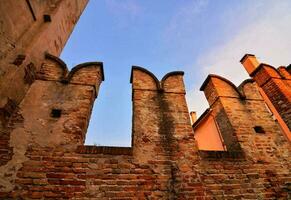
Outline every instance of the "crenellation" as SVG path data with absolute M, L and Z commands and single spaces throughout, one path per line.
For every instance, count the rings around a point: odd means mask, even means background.
M 282 77 L 280 73 L 273 67 L 269 65 L 262 63 L 249 75 L 254 78 L 254 79 L 261 88 L 265 83 L 269 81 L 270 78 L 281 79 Z
M 262 97 L 259 91 L 257 86 L 254 81 L 255 80 L 249 79 L 247 79 L 241 83 L 238 87 L 238 89 L 245 97 L 245 99 L 253 99 L 262 100 Z
M 271 108 L 276 115 L 280 115 L 276 118 L 278 118 L 280 124 L 288 138 L 290 138 L 291 118 L 291 99 L 290 80 L 285 78 L 287 76 L 281 76 L 282 72 L 287 73 L 287 69 L 285 72 L 284 68 L 276 69 L 272 66 L 262 63 L 249 75 L 256 81 L 256 82 L 261 89 L 261 92 L 263 96 L 265 101 L 269 103 Z M 244 63 L 242 63 L 244 66 L 245 67 Z
M 192 125 L 185 97 L 186 91 L 181 71 L 170 72 L 159 81 L 154 74 L 144 68 L 133 66 L 130 79 L 132 86 L 132 145 L 128 147 L 117 147 L 86 145 L 84 143 L 93 105 L 104 77 L 103 62 L 91 62 L 79 64 L 69 71 L 66 65 L 58 56 L 87 2 L 86 0 L 40 1 L 27 0 L 18 3 L 7 1 L 0 5 L 0 23 L 4 22 L 4 30 L 0 30 L 1 57 L 0 64 L 0 199 L 199 199 L 290 199 L 291 184 L 290 163 L 291 154 L 289 122 L 291 118 L 289 66 L 276 69 L 266 64 L 260 64 L 252 54 L 247 54 L 240 60 L 252 78 L 244 81 L 237 87 L 230 81 L 217 75 L 210 74 L 201 86 L 210 106 Z M 9 6 L 18 12 L 6 13 Z M 43 15 L 49 15 L 51 20 L 44 22 Z
M 243 99 L 246 97 L 245 96 L 233 83 L 226 79 L 217 75 L 211 74 L 210 73 L 200 88 L 200 91 L 204 91 L 206 97 L 208 101 L 209 105 L 211 105 L 220 97 L 230 97 Z
M 277 69 L 280 74 L 284 79 L 291 80 L 291 77 L 290 72 L 288 72 L 287 68 L 284 66 L 279 66 L 281 67 L 277 67 L 279 68 Z
M 160 90 L 160 83 L 156 76 L 147 70 L 141 67 L 135 66 L 132 67 L 132 68 L 130 80 L 130 84 L 131 82 L 133 86 L 133 89 L 152 90 Z
M 65 63 L 60 59 L 50 54 L 46 53 L 45 55 L 46 59 L 37 75 L 37 79 L 41 80 L 52 81 L 58 81 L 64 84 L 75 84 L 93 86 L 95 89 L 96 96 L 98 93 L 100 84 L 104 79 L 103 66 L 103 62 L 89 62 L 80 64 L 72 68 L 73 69 L 69 72 L 67 67 Z
M 234 86 L 231 82 L 221 77 L 214 75 L 208 77 L 202 87 L 210 104 L 210 108 L 205 116 L 212 116 L 216 123 L 226 148 L 225 150 L 199 150 L 191 124 L 185 97 L 185 91 L 182 72 L 172 72 L 163 77 L 161 82 L 156 79 L 154 75 L 144 69 L 133 67 L 131 79 L 132 86 L 133 118 L 132 147 L 126 147 L 86 146 L 84 142 L 87 127 L 95 96 L 95 86 L 104 81 L 102 63 L 87 63 L 79 65 L 70 72 L 59 65 L 65 66 L 61 61 L 52 57 L 44 62 L 49 62 L 50 66 L 45 64 L 43 74 L 56 78 L 37 78 L 32 84 L 19 108 L 18 115 L 14 115 L 16 123 L 10 125 L 10 135 L 14 135 L 14 139 L 8 136 L 9 140 L 15 142 L 15 136 L 24 130 L 27 138 L 20 147 L 10 146 L 10 153 L 5 155 L 8 160 L 2 159 L 2 167 L 7 167 L 8 163 L 20 158 L 23 165 L 10 164 L 15 170 L 17 176 L 5 177 L 6 170 L 1 176 L 5 182 L 14 180 L 19 189 L 12 189 L 12 185 L 6 188 L 4 193 L 0 193 L 1 197 L 58 198 L 91 198 L 95 197 L 107 199 L 117 197 L 132 199 L 136 197 L 143 199 L 149 197 L 163 199 L 173 199 L 177 198 L 190 199 L 194 196 L 202 197 L 242 197 L 264 198 L 268 196 L 273 197 L 279 197 L 276 192 L 280 192 L 280 197 L 287 197 L 287 193 L 279 184 L 273 187 L 272 191 L 265 192 L 265 185 L 282 182 L 284 188 L 288 187 L 289 174 L 288 165 L 290 154 L 290 145 L 267 108 L 255 82 L 251 80 L 246 80 L 238 87 Z M 13 157 L 15 151 L 21 150 L 27 153 Z M 266 133 L 257 133 L 254 127 L 261 127 Z M 194 126 L 206 122 L 202 119 L 198 119 Z M 265 168 L 266 164 L 275 173 L 270 174 Z M 28 146 L 28 138 L 32 139 Z M 28 189 L 25 185 L 31 185 Z
M 90 62 L 86 63 L 83 63 L 76 66 L 72 69 L 68 75 L 65 80 L 72 84 L 81 84 L 94 86 L 96 92 L 96 96 L 97 96 L 101 82 L 104 81 L 103 64 L 102 62 Z
M 267 152 L 266 149 L 271 147 L 261 147 L 262 151 L 258 152 L 254 151 L 254 147 L 255 149 L 261 149 L 253 146 L 256 142 L 256 137 L 266 137 L 266 135 L 258 136 L 255 137 L 248 134 L 251 133 L 257 135 L 255 131 L 254 127 L 258 126 L 263 128 L 263 130 L 268 130 L 269 135 L 271 129 L 273 133 L 277 137 L 278 141 L 284 141 L 285 145 L 287 141 L 284 139 L 284 135 L 280 130 L 279 126 L 270 113 L 270 111 L 265 104 L 257 85 L 254 81 L 246 80 L 235 90 L 228 90 L 229 87 L 234 88 L 232 84 L 230 85 L 220 79 L 216 79 L 212 78 L 207 84 L 203 84 L 203 88 L 205 93 L 208 98 L 211 110 L 218 127 L 224 143 L 228 152 L 235 151 L 244 152 L 245 154 L 253 159 L 270 158 Z M 240 95 L 246 97 L 242 99 L 239 95 L 234 95 L 236 91 L 240 90 Z M 252 141 L 252 144 L 244 143 L 247 141 Z M 218 92 L 213 96 L 213 92 L 208 91 L 213 91 Z M 268 140 L 267 144 L 271 144 L 271 140 Z M 253 150 L 249 151 L 245 150 L 250 148 Z M 222 95 L 218 95 L 220 91 Z M 242 125 L 246 123 L 246 126 Z
M 163 77 L 160 84 L 162 89 L 165 91 L 163 92 L 180 93 L 186 93 L 184 84 L 183 79 L 184 72 L 180 71 L 175 71 L 167 74 Z
M 59 58 L 48 53 L 45 53 L 45 60 L 42 64 L 41 68 L 40 69 L 37 73 L 37 78 L 41 80 L 49 80 L 60 81 L 66 78 L 66 77 L 68 73 L 68 69 L 65 63 Z

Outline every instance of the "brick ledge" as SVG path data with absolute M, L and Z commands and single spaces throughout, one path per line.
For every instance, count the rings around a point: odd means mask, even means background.
M 82 146 L 78 146 L 76 152 L 82 154 L 101 154 L 118 155 L 132 155 L 132 148 L 130 147 L 116 147 L 102 146 L 84 145 L 80 145 Z
M 241 151 L 230 152 L 228 151 L 211 151 L 203 150 L 199 150 L 199 154 L 201 158 L 205 158 L 220 159 L 226 158 L 235 159 L 244 159 L 245 157 L 243 152 Z

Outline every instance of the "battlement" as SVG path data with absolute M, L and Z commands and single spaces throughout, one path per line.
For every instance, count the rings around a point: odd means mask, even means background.
M 238 98 L 245 99 L 245 94 L 241 91 L 230 81 L 220 76 L 212 74 L 210 74 L 206 79 L 200 88 L 200 91 L 204 91 L 205 93 L 205 95 L 210 105 L 215 102 L 217 98 L 222 96 L 229 97 L 233 97 Z
M 60 59 L 50 54 L 46 53 L 44 62 L 37 73 L 33 67 L 30 72 L 31 75 L 25 79 L 31 81 L 31 85 L 22 102 L 18 105 L 14 105 L 8 100 L 3 103 L 3 113 L 10 117 L 11 121 L 5 117 L 1 119 L 6 121 L 5 126 L 1 126 L 1 132 L 5 133 L 5 138 L 10 137 L 15 133 L 15 127 L 19 127 L 19 129 L 25 132 L 29 132 L 28 135 L 33 136 L 34 140 L 31 144 L 33 146 L 56 148 L 67 145 L 74 149 L 76 145 L 84 144 L 87 129 L 93 105 L 98 93 L 100 84 L 104 80 L 103 65 L 101 62 L 91 62 L 78 65 L 69 72 L 64 62 Z M 5 151 L 3 156 L 7 155 L 11 156 L 18 147 L 15 147 L 13 151 Z M 7 146 L 10 140 L 5 139 Z M 20 119 L 19 123 L 14 118 Z
M 264 102 L 253 80 L 249 79 L 242 82 L 238 88 L 230 81 L 217 75 L 209 74 L 199 90 L 203 91 L 209 103 L 210 107 L 193 125 L 194 132 L 200 149 L 222 150 L 230 152 L 242 152 L 241 146 L 242 142 L 239 142 L 236 123 L 242 123 L 246 121 L 239 121 L 238 118 L 232 115 L 238 114 L 238 111 L 233 113 L 232 110 L 237 110 L 241 111 L 240 116 L 246 115 L 250 114 L 247 107 L 254 101 L 259 102 Z M 211 135 L 212 141 L 209 137 L 209 141 L 207 143 L 206 134 L 207 130 L 211 130 Z M 248 124 L 250 133 L 252 128 L 256 125 Z
M 52 55 L 46 53 L 44 61 L 25 97 L 12 117 L 5 131 L 8 144 L 9 156 L 1 160 L 2 198 L 12 195 L 30 197 L 34 195 L 47 198 L 50 194 L 39 188 L 38 193 L 30 192 L 22 195 L 23 184 L 30 180 L 36 186 L 38 181 L 43 180 L 42 185 L 60 189 L 54 197 L 70 197 L 71 192 L 64 192 L 69 185 L 79 192 L 73 192 L 74 196 L 79 194 L 82 198 L 101 197 L 108 198 L 118 196 L 131 198 L 136 195 L 140 198 L 150 195 L 154 197 L 170 199 L 175 197 L 190 198 L 195 194 L 201 197 L 212 194 L 211 183 L 230 185 L 225 179 L 216 178 L 229 176 L 229 170 L 238 177 L 247 177 L 250 181 L 253 177 L 266 178 L 270 172 L 266 170 L 261 174 L 262 165 L 268 165 L 268 169 L 272 169 L 272 176 L 281 181 L 290 175 L 287 171 L 290 154 L 290 145 L 279 125 L 266 105 L 259 86 L 254 79 L 247 79 L 237 87 L 230 81 L 217 75 L 210 74 L 201 86 L 211 107 L 191 126 L 189 113 L 185 98 L 186 93 L 183 78 L 184 73 L 180 71 L 168 73 L 159 81 L 154 74 L 141 67 L 133 66 L 131 74 L 133 112 L 132 147 L 86 146 L 84 142 L 93 104 L 104 76 L 102 63 L 94 62 L 78 65 L 69 72 L 64 62 Z M 22 190 L 16 190 L 10 180 L 15 180 Z M 287 193 L 278 186 L 276 190 L 286 197 Z M 4 176 L 11 168 L 15 173 L 11 176 Z M 130 188 L 130 192 L 125 192 L 119 188 Z M 17 135 L 24 133 L 24 137 L 21 141 Z M 38 166 L 44 166 L 41 172 L 37 172 Z M 281 66 L 281 73 L 287 73 Z M 282 170 L 276 168 L 279 162 Z M 287 187 L 288 183 L 284 182 L 282 187 Z M 249 190 L 255 186 L 249 185 Z M 131 184 L 137 182 L 136 186 Z M 32 81 L 34 76 L 30 76 Z
M 275 107 L 272 109 L 274 113 L 277 113 L 278 118 L 282 118 L 282 120 L 279 119 L 282 127 L 288 126 L 288 128 L 283 128 L 289 138 L 291 138 L 290 134 L 291 124 L 291 109 L 290 111 L 291 103 L 291 92 L 290 88 L 291 84 L 291 77 L 289 72 L 286 67 L 282 66 L 277 69 L 272 66 L 267 64 L 262 63 L 258 65 L 254 65 L 253 70 L 248 72 L 249 74 L 258 85 L 261 89 L 261 92 L 264 97 L 266 102 L 269 102 L 270 107 Z M 251 62 L 259 63 L 254 56 L 249 57 L 248 56 L 240 61 L 247 70 L 249 68 Z
M 175 71 L 168 73 L 163 77 L 161 81 L 158 80 L 155 75 L 150 72 L 142 67 L 134 66 L 133 65 L 131 73 L 130 82 L 133 86 L 134 90 L 138 89 L 147 90 L 155 90 L 163 92 L 183 93 L 187 93 L 185 91 L 185 87 L 183 82 L 183 78 L 184 72 L 180 71 Z
M 124 147 L 88 146 L 84 144 L 87 129 L 92 109 L 104 77 L 102 62 L 91 62 L 77 65 L 70 72 L 65 64 L 58 56 L 88 0 L 69 0 L 37 1 L 27 0 L 25 1 L 2 1 L 0 6 L 3 25 L 0 54 L 0 86 L 0 199 L 160 199 L 291 199 L 291 176 L 290 172 L 291 144 L 291 123 L 290 66 L 275 68 L 266 64 L 260 64 L 255 55 L 247 54 L 240 61 L 251 76 L 237 87 L 230 81 L 217 75 L 210 74 L 201 87 L 209 103 L 209 108 L 191 125 L 189 113 L 185 97 L 186 93 L 183 78 L 183 71 L 169 72 L 159 81 L 153 73 L 141 67 L 133 66 L 130 79 L 132 86 L 132 147 Z M 196 120 L 194 112 L 191 119 Z
M 237 88 L 233 83 L 226 79 L 217 75 L 210 74 L 201 86 L 200 90 L 204 91 L 206 97 L 209 103 L 210 107 L 193 125 L 196 140 L 197 140 L 199 149 L 207 150 L 228 151 L 228 152 L 237 151 L 247 153 L 244 149 L 244 140 L 248 134 L 241 135 L 242 127 L 247 128 L 246 132 L 251 133 L 251 132 L 260 133 L 270 132 L 272 128 L 276 136 L 285 137 L 290 140 L 290 132 L 281 117 L 289 120 L 288 112 L 290 112 L 290 106 L 286 106 L 291 102 L 288 100 L 283 100 L 287 116 L 282 112 L 280 114 L 273 104 L 275 99 L 269 99 L 265 93 L 263 88 L 270 80 L 275 79 L 276 84 L 281 86 L 269 88 L 266 92 L 273 96 L 277 89 L 279 93 L 276 98 L 282 98 L 291 91 L 289 87 L 289 91 L 285 90 L 288 85 L 288 78 L 290 75 L 285 67 L 279 67 L 278 69 L 266 64 L 259 64 L 254 55 L 246 54 L 241 60 L 248 72 L 251 72 L 252 79 L 244 80 Z M 207 130 L 212 130 L 211 133 L 207 133 Z M 260 113 L 260 116 L 257 116 L 256 112 Z M 208 134 L 212 139 L 207 138 Z M 269 156 L 266 153 L 265 158 Z M 256 155 L 250 155 L 254 158 Z M 284 131 L 282 133 L 280 129 Z
M 68 84 L 74 84 L 89 85 L 94 86 L 97 95 L 101 81 L 104 81 L 103 64 L 102 62 L 89 62 L 80 64 L 72 68 L 73 69 L 69 72 L 67 67 L 65 63 L 61 59 L 50 54 L 46 52 L 45 56 L 45 60 L 36 76 L 36 79 L 40 80 L 53 81 L 57 81 Z

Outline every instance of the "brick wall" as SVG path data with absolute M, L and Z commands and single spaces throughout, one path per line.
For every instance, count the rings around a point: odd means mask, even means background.
M 0 86 L 0 116 L 9 117 L 13 111 L 5 109 L 11 105 L 6 102 L 13 102 L 16 106 L 21 102 L 32 82 L 31 76 L 31 72 L 40 70 L 44 57 L 46 51 L 52 54 L 59 56 L 79 17 L 87 4 L 87 0 L 53 0 L 49 1 L 27 0 L 13 0 L 1 2 L 0 7 Z M 50 15 L 50 21 L 44 21 L 44 15 Z M 0 130 L 5 124 L 0 123 Z
M 261 87 L 272 103 L 290 130 L 291 128 L 291 77 L 289 73 L 285 67 L 280 67 L 278 70 L 271 66 L 265 64 L 261 64 L 251 75 L 256 82 Z
M 237 198 L 254 199 L 288 199 L 290 194 L 290 144 L 277 123 L 272 117 L 263 100 L 254 81 L 248 80 L 243 82 L 238 89 L 229 81 L 221 77 L 211 75 L 206 80 L 202 87 L 211 106 L 210 107 L 217 121 L 228 150 L 227 152 L 200 152 L 203 158 L 200 162 L 202 171 L 202 178 L 204 181 L 206 189 L 206 194 L 212 197 L 220 197 L 224 199 L 233 199 Z M 261 126 L 266 133 L 257 133 L 253 127 Z M 235 148 L 233 149 L 233 144 L 240 145 Z
M 38 153 L 43 152 L 49 156 L 49 152 L 74 152 L 77 146 L 83 144 L 85 140 L 85 136 L 92 108 L 93 103 L 98 93 L 101 81 L 104 80 L 103 74 L 102 63 L 85 63 L 77 66 L 69 73 L 63 63 L 53 56 L 47 54 L 47 58 L 44 62 L 39 73 L 36 74 L 36 79 L 31 86 L 22 102 L 19 105 L 4 130 L 3 138 L 5 135 L 5 140 L 0 141 L 5 144 L 0 148 L 4 148 L 1 156 L 6 159 L 1 159 L 0 174 L 1 178 L 0 187 L 2 191 L 7 191 L 14 187 L 15 182 L 20 174 L 21 169 L 25 166 L 26 161 L 34 160 L 34 157 L 39 157 Z
M 133 67 L 131 76 L 133 112 L 132 147 L 118 147 L 84 146 L 83 144 L 92 106 L 100 84 L 103 79 L 102 63 L 89 63 L 80 65 L 68 72 L 63 62 L 52 55 L 48 55 L 41 69 L 23 101 L 19 106 L 7 128 L 11 157 L 2 162 L 0 168 L 0 198 L 51 199 L 210 199 L 290 199 L 290 145 L 265 105 L 256 85 L 253 81 L 245 81 L 238 89 L 229 81 L 213 74 L 207 78 L 202 88 L 210 102 L 210 108 L 227 143 L 228 151 L 199 151 L 195 142 L 185 99 L 185 91 L 182 72 L 173 72 L 168 74 L 160 81 L 150 72 L 140 67 Z M 256 133 L 253 126 L 262 126 L 266 133 Z M 58 118 L 51 113 L 53 107 L 62 111 Z
M 133 67 L 131 76 L 133 113 L 132 147 L 109 147 L 84 145 L 88 123 L 94 101 L 98 94 L 100 84 L 104 79 L 102 63 L 96 62 L 80 64 L 69 72 L 64 62 L 52 55 L 43 52 L 47 51 L 58 56 L 87 2 L 86 0 L 42 1 L 26 0 L 28 1 L 6 1 L 0 4 L 0 43 L 2 48 L 0 52 L 0 131 L 0 199 L 7 199 L 229 199 L 291 199 L 290 150 L 290 143 L 267 108 L 257 85 L 261 86 L 288 125 L 290 118 L 290 68 L 279 67 L 278 71 L 263 64 L 254 74 L 254 80 L 258 83 L 248 80 L 237 87 L 227 80 L 216 75 L 210 75 L 201 87 L 210 105 L 211 111 L 226 145 L 228 151 L 201 151 L 197 147 L 190 121 L 185 96 L 185 90 L 182 71 L 169 73 L 160 81 L 150 72 L 140 67 Z

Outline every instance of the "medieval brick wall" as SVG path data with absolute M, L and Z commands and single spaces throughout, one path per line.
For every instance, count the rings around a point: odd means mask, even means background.
M 200 151 L 196 146 L 186 103 L 182 72 L 174 72 L 167 74 L 160 82 L 151 72 L 139 67 L 133 67 L 131 76 L 133 109 L 132 147 L 104 147 L 83 145 L 92 106 L 103 77 L 102 63 L 89 63 L 80 65 L 68 72 L 63 62 L 51 55 L 46 55 L 46 59 L 24 99 L 10 120 L 6 130 L 8 135 L 12 155 L 0 165 L 0 194 L 2 198 L 47 199 L 217 199 L 290 199 L 290 144 L 264 103 L 256 85 L 253 81 L 246 81 L 238 88 L 224 78 L 214 75 L 208 77 L 202 87 L 210 104 L 211 109 L 226 142 L 227 151 Z M 254 126 L 261 126 L 266 133 L 256 133 Z M 58 115 L 51 110 L 61 110 Z
M 227 147 L 227 152 L 224 152 L 216 158 L 212 160 L 201 160 L 204 169 L 209 172 L 204 174 L 209 194 L 225 198 L 268 199 L 290 199 L 290 143 L 282 131 L 279 125 L 273 118 L 258 90 L 257 84 L 250 80 L 243 82 L 238 89 L 230 82 L 222 77 L 210 75 L 202 87 L 210 104 L 222 135 Z M 203 156 L 210 159 L 217 156 L 218 152 L 203 152 Z M 254 128 L 260 126 L 265 132 L 257 132 Z M 240 145 L 233 148 L 233 144 Z
M 263 90 L 282 117 L 290 131 L 291 127 L 291 89 L 290 91 L 291 83 L 291 77 L 289 73 L 285 67 L 280 67 L 278 70 L 271 66 L 266 64 L 261 64 L 251 75 L 257 83 Z
M 290 142 L 266 105 L 259 90 L 264 90 L 286 123 L 290 121 L 290 100 L 288 96 L 290 89 L 290 72 L 281 67 L 277 71 L 280 75 L 270 76 L 270 67 L 259 67 L 252 80 L 246 80 L 238 88 L 225 78 L 215 75 L 209 75 L 201 87 L 210 105 L 209 111 L 213 116 L 225 143 L 227 151 L 215 151 L 199 150 L 195 141 L 185 97 L 185 87 L 183 81 L 183 72 L 168 72 L 160 82 L 150 71 L 140 67 L 133 67 L 131 75 L 133 115 L 132 126 L 132 147 L 85 146 L 84 142 L 93 104 L 98 94 L 100 84 L 104 80 L 103 65 L 99 62 L 84 63 L 75 67 L 69 72 L 64 62 L 57 57 L 64 45 L 87 1 L 38 1 L 28 0 L 17 4 L 9 1 L 1 4 L 1 42 L 0 107 L 1 126 L 0 139 L 0 199 L 165 199 L 291 199 Z M 4 11 L 9 8 L 20 11 L 10 14 Z M 260 80 L 264 80 L 264 84 L 260 84 Z
M 0 67 L 0 128 L 6 125 L 2 123 L 8 119 L 15 108 L 22 100 L 30 86 L 35 72 L 40 69 L 46 51 L 54 55 L 59 56 L 78 19 L 87 3 L 87 0 L 19 0 L 10 0 L 8 1 L 2 1 L 0 5 Z

